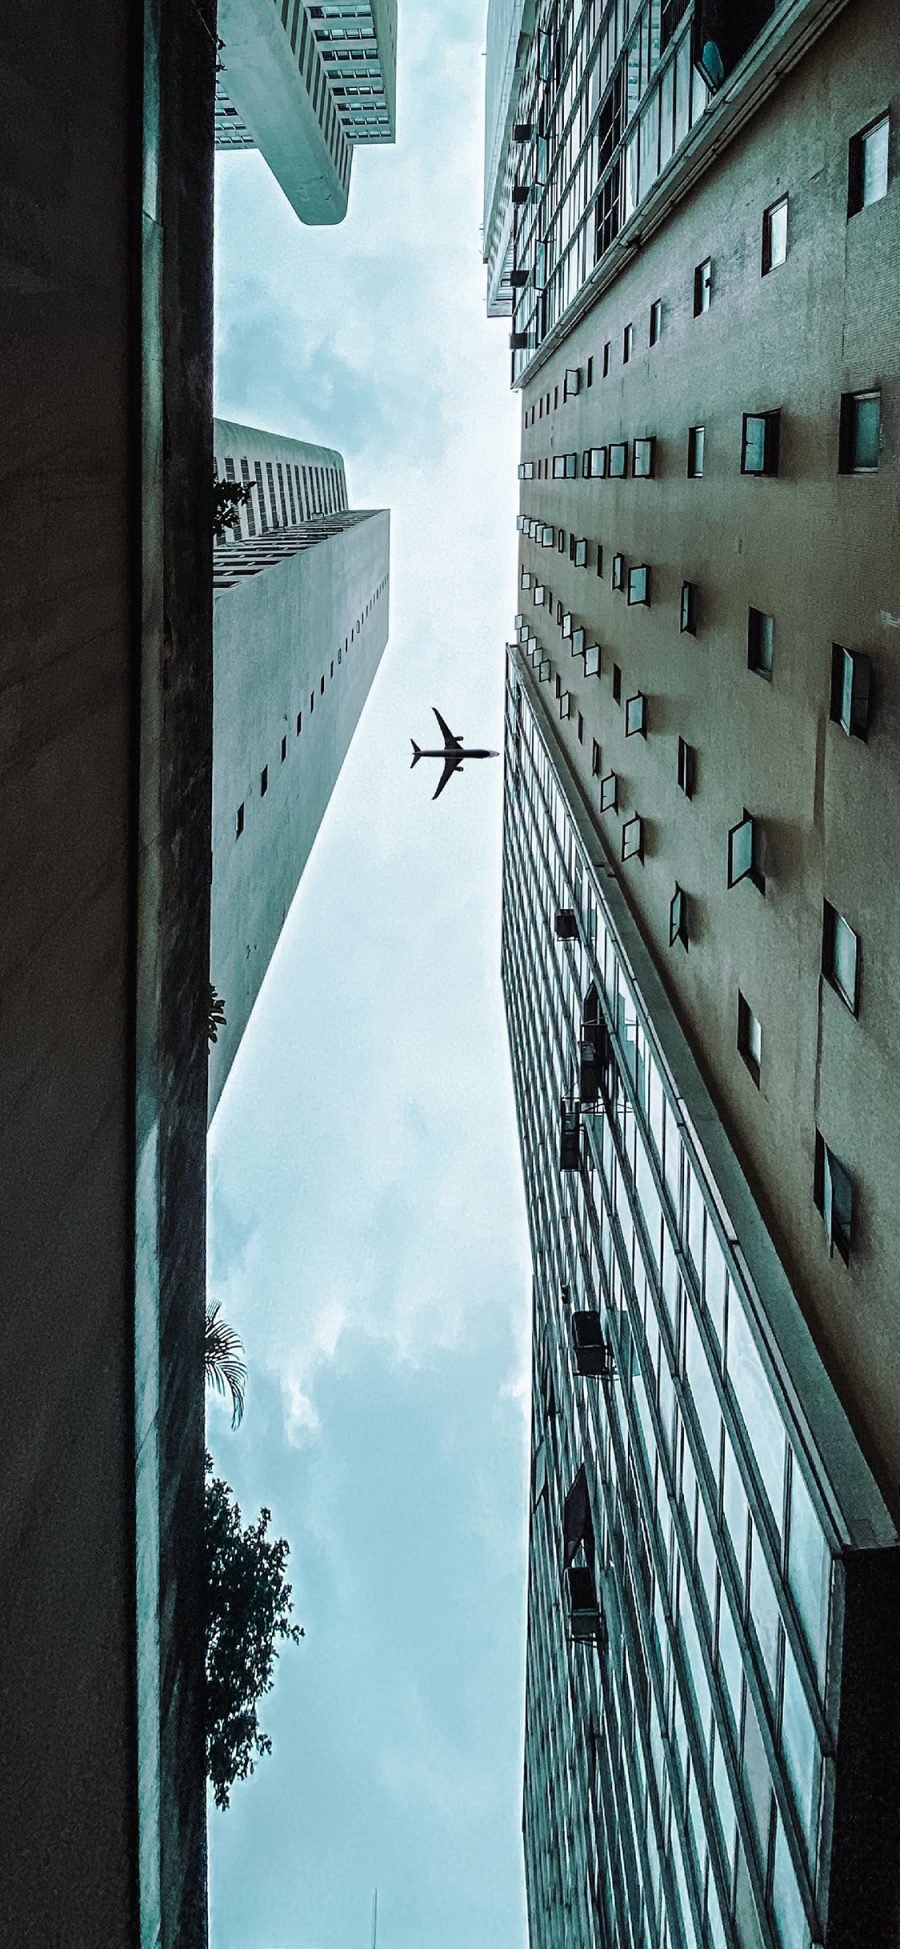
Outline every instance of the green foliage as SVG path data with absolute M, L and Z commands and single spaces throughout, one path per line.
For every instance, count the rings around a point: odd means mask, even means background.
M 227 1021 L 224 1011 L 224 1002 L 215 990 L 214 985 L 210 982 L 209 987 L 208 1022 L 208 1039 L 210 1044 L 217 1043 L 218 1029 L 227 1025 Z
M 215 478 L 213 488 L 213 532 L 215 541 L 224 542 L 227 538 L 227 530 L 234 525 L 239 508 L 250 503 L 256 482 L 241 483 Z
M 266 1536 L 271 1513 L 263 1508 L 256 1523 L 242 1529 L 240 1510 L 227 1483 L 213 1476 L 211 1458 L 206 1456 L 206 1533 L 208 1568 L 206 1769 L 218 1808 L 229 1806 L 229 1790 L 236 1779 L 246 1778 L 254 1769 L 257 1756 L 270 1752 L 273 1742 L 258 1726 L 256 1703 L 271 1688 L 279 1638 L 298 1642 L 304 1631 L 291 1623 L 291 1588 L 284 1579 L 289 1546 L 285 1539 L 271 1540 Z
M 243 1344 L 237 1332 L 219 1319 L 220 1308 L 217 1304 L 206 1313 L 204 1350 L 206 1382 L 224 1396 L 230 1393 L 232 1404 L 232 1426 L 237 1427 L 242 1419 L 247 1379 L 247 1368 L 242 1358 Z

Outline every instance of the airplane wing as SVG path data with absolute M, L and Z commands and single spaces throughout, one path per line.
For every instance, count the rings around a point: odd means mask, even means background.
M 435 707 L 432 707 L 443 739 L 445 747 L 457 746 L 461 746 L 461 740 L 450 732 L 447 724 Z
M 443 772 L 433 797 L 433 802 L 439 796 L 454 773 L 461 768 L 461 758 L 446 757 Z

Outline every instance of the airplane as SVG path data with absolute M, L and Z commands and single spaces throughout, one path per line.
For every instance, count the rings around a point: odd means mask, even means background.
M 499 752 L 485 749 L 464 749 L 460 737 L 451 733 L 447 724 L 435 707 L 432 707 L 443 739 L 443 748 L 423 751 L 411 738 L 413 752 L 412 769 L 421 757 L 436 757 L 444 760 L 444 769 L 434 794 L 433 801 L 439 796 L 453 774 L 461 769 L 463 759 L 481 759 L 499 755 Z

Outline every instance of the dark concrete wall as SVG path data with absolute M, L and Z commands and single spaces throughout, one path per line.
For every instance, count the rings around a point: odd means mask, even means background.
M 626 893 L 684 1025 L 840 1395 L 895 1516 L 900 1509 L 898 1125 L 900 1026 L 895 997 L 900 944 L 893 858 L 900 821 L 900 600 L 896 514 L 900 461 L 900 332 L 897 284 L 900 255 L 900 71 L 895 8 L 885 0 L 863 0 L 846 10 L 650 240 L 522 394 L 526 411 L 550 390 L 551 410 L 523 431 L 526 457 L 581 450 L 608 441 L 656 435 L 657 479 L 524 483 L 522 509 L 592 541 L 588 570 L 523 541 L 522 558 L 603 648 L 602 676 L 588 679 L 558 629 L 525 593 L 516 598 L 574 699 L 564 738 L 612 856 L 618 861 L 624 817 L 643 817 L 645 858 L 619 868 Z M 812 1191 L 816 1125 L 853 1177 L 856 1193 L 852 1260 L 830 1259 Z M 831 643 L 837 640 L 872 656 L 875 707 L 869 743 L 849 739 L 828 719 Z M 837 472 L 840 393 L 873 385 L 882 387 L 884 447 L 878 474 L 850 479 Z M 886 198 L 847 221 L 848 139 L 891 104 L 891 184 Z M 863 983 L 856 1021 L 819 976 L 824 898 L 860 933 Z M 765 824 L 766 898 L 748 884 L 726 891 L 726 836 L 745 806 Z M 740 476 L 742 413 L 776 408 L 782 411 L 781 467 L 774 481 Z M 790 197 L 788 261 L 760 276 L 762 211 L 785 192 Z M 777 619 L 773 682 L 747 670 L 747 611 L 751 604 Z M 652 566 L 652 607 L 630 609 L 609 582 L 612 553 Z M 756 1088 L 736 1048 L 738 990 L 762 1022 L 761 1086 Z M 668 950 L 668 905 L 677 881 L 689 893 L 693 932 L 688 952 Z M 619 812 L 601 815 L 590 755 L 597 738 L 604 770 L 619 773 Z M 697 748 L 697 790 L 689 803 L 676 784 L 678 736 Z M 648 737 L 624 737 L 624 701 L 640 689 L 648 696 Z M 712 309 L 692 317 L 693 267 L 713 258 Z M 706 427 L 705 478 L 686 479 L 687 428 Z M 678 633 L 681 581 L 698 584 L 698 636 Z M 594 357 L 594 384 L 563 405 L 563 372 Z M 663 336 L 648 348 L 649 310 L 662 299 Z M 623 366 L 623 328 L 635 324 L 635 356 Z M 612 664 L 622 671 L 622 708 L 612 700 Z M 596 542 L 605 548 L 604 577 L 596 576 Z M 604 342 L 610 341 L 610 376 L 601 378 Z
M 0 1102 L 0 1225 L 4 1342 L 0 1374 L 0 1661 L 4 1761 L 0 1791 L 0 1940 L 83 1949 L 138 1941 L 135 1523 L 135 1246 L 160 1294 L 160 1335 L 148 1350 L 159 1386 L 162 1941 L 200 1944 L 205 1935 L 202 1733 L 202 1334 L 210 701 L 210 298 L 213 23 L 185 0 L 160 0 L 160 60 L 147 63 L 142 9 L 102 0 L 76 13 L 53 0 L 6 29 L 0 60 L 3 202 L 0 217 L 0 385 L 4 434 L 0 670 Z M 135 1131 L 149 1107 L 155 1129 L 154 1225 L 135 1240 Z M 158 199 L 155 244 L 142 252 L 144 128 L 155 129 Z M 161 346 L 154 375 L 144 371 L 149 319 Z

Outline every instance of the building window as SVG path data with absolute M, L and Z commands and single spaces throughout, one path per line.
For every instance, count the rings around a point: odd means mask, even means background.
M 865 741 L 868 735 L 870 694 L 870 658 L 862 652 L 856 652 L 838 644 L 832 644 L 831 698 L 830 715 L 832 720 L 840 725 L 846 735 L 859 737 Z
M 534 462 L 529 460 L 519 463 L 517 471 L 519 480 L 532 480 L 534 477 Z
M 320 678 L 320 694 L 324 696 L 325 686 L 325 679 L 324 674 Z
M 602 544 L 597 542 L 596 565 L 596 569 L 597 577 L 602 579 L 604 570 L 603 567 L 603 548 Z
M 260 797 L 265 796 L 268 789 L 268 767 L 264 767 L 260 776 Z
M 600 790 L 600 808 L 602 812 L 617 810 L 617 776 L 614 772 L 610 772 L 601 779 Z
M 652 436 L 635 439 L 633 443 L 632 470 L 633 477 L 637 479 L 652 477 L 654 473 L 655 459 L 655 441 Z
M 602 446 L 586 450 L 585 455 L 586 466 L 584 470 L 586 477 L 605 478 L 607 470 L 607 446 Z
M 680 941 L 687 949 L 688 943 L 688 907 L 687 896 L 676 883 L 669 909 L 669 944 L 670 948 Z
M 561 676 L 557 672 L 554 677 L 554 693 L 557 700 L 561 699 L 562 691 Z
M 623 554 L 613 554 L 611 585 L 613 589 L 621 591 L 624 587 L 625 575 L 625 559 Z
M 544 606 L 547 592 L 544 585 L 536 584 L 533 593 L 533 598 L 535 606 Z
M 584 721 L 583 714 L 579 711 L 577 714 L 577 735 L 579 743 L 584 743 Z
M 573 617 L 572 612 L 563 612 L 559 618 L 562 634 L 564 639 L 570 639 L 572 635 L 573 623 Z
M 589 356 L 587 361 L 586 378 L 586 383 L 587 387 L 591 387 L 593 383 L 593 357 Z
M 661 335 L 662 323 L 662 301 L 658 299 L 650 305 L 649 322 L 649 344 L 651 348 L 657 344 Z
M 287 737 L 282 737 L 281 744 L 281 763 L 285 762 L 287 753 Z
M 554 388 L 553 403 L 554 411 L 558 409 L 559 399 L 559 388 L 557 384 Z
M 579 367 L 565 370 L 564 381 L 564 399 L 575 396 L 579 393 L 581 376 Z
M 881 441 L 881 394 L 878 389 L 841 395 L 839 468 L 842 473 L 872 473 L 878 470 Z
M 540 538 L 542 547 L 553 547 L 555 536 L 555 529 L 551 526 L 544 526 L 540 531 Z
M 704 470 L 705 429 L 703 425 L 697 425 L 689 428 L 688 442 L 687 475 L 693 478 L 702 477 Z
M 581 538 L 573 541 L 573 552 L 572 559 L 576 567 L 583 567 L 587 566 L 588 554 L 588 542 L 586 538 Z
M 642 823 L 639 816 L 635 815 L 623 823 L 621 856 L 623 863 L 631 858 L 643 859 L 642 844 Z
M 599 777 L 601 774 L 601 766 L 602 760 L 601 747 L 597 740 L 593 738 L 592 743 L 592 777 Z
M 859 937 L 839 912 L 826 901 L 823 910 L 822 972 L 826 979 L 839 995 L 854 1016 L 858 1014 L 859 988 Z
M 585 647 L 584 655 L 585 677 L 600 676 L 601 653 L 599 645 L 593 644 Z
M 694 789 L 695 771 L 695 749 L 679 736 L 678 743 L 677 776 L 679 788 L 688 799 L 692 798 Z
M 573 479 L 577 477 L 577 456 L 574 452 L 553 456 L 552 479 Z
M 583 627 L 580 626 L 572 630 L 571 637 L 571 652 L 572 656 L 580 656 L 584 654 L 585 644 L 585 632 Z
M 761 264 L 761 273 L 763 277 L 774 268 L 784 263 L 787 253 L 787 233 L 788 197 L 784 196 L 764 211 L 763 218 Z
M 562 692 L 561 685 L 558 677 L 557 682 L 558 686 L 557 695 L 559 702 L 559 713 L 561 720 L 568 720 L 572 714 L 572 694 L 568 691 Z
M 681 593 L 680 628 L 682 633 L 696 634 L 696 598 L 697 594 L 696 585 L 689 582 L 683 582 Z
M 520 588 L 524 591 L 530 591 L 532 584 L 532 576 L 530 572 L 523 567 L 520 574 Z
M 759 1088 L 762 1047 L 761 1025 L 743 995 L 739 991 L 738 1000 L 738 1019 L 737 1044 L 739 1052 L 755 1084 Z
M 885 114 L 851 138 L 849 146 L 848 217 L 852 217 L 865 207 L 883 199 L 887 193 L 889 172 L 889 116 Z
M 604 378 L 608 376 L 610 367 L 610 343 L 608 340 L 604 345 L 602 359 L 602 375 Z
M 694 272 L 693 287 L 693 312 L 695 317 L 709 310 L 711 302 L 712 282 L 712 260 L 708 258 L 697 265 Z
M 761 868 L 762 842 L 762 832 L 760 824 L 745 808 L 742 818 L 728 833 L 727 857 L 727 885 L 730 890 L 745 879 L 750 879 L 760 892 L 765 892 L 765 878 Z
M 298 712 L 296 720 L 296 734 L 298 737 L 301 733 L 302 727 L 302 712 Z
M 747 664 L 749 669 L 771 681 L 774 657 L 774 618 L 750 606 L 748 613 L 747 649 Z
M 645 563 L 633 567 L 629 570 L 628 577 L 627 602 L 629 606 L 638 605 L 649 606 L 650 601 L 649 580 L 649 567 Z
M 559 528 L 557 535 L 557 552 L 564 554 L 566 550 L 566 532 L 563 528 Z
M 817 1130 L 815 1136 L 814 1181 L 814 1201 L 823 1218 L 831 1257 L 836 1250 L 845 1263 L 849 1261 L 853 1231 L 853 1183 L 843 1166 Z
M 777 475 L 778 471 L 780 436 L 780 411 L 772 411 L 760 414 L 744 414 L 743 419 L 741 462 L 741 473 L 748 475 Z
M 625 708 L 625 737 L 636 735 L 646 736 L 646 696 L 642 693 L 637 693 L 626 701 Z
M 634 336 L 634 330 L 633 323 L 629 323 L 624 327 L 623 338 L 623 364 L 629 363 L 632 355 Z
M 244 830 L 245 816 L 245 808 L 243 802 L 237 807 L 235 833 L 235 837 L 240 837 Z
M 625 442 L 611 444 L 608 449 L 608 474 L 610 478 L 623 478 L 627 476 L 627 446 Z
M 310 714 L 312 714 L 314 710 L 315 700 L 315 693 L 311 691 L 309 704 Z

